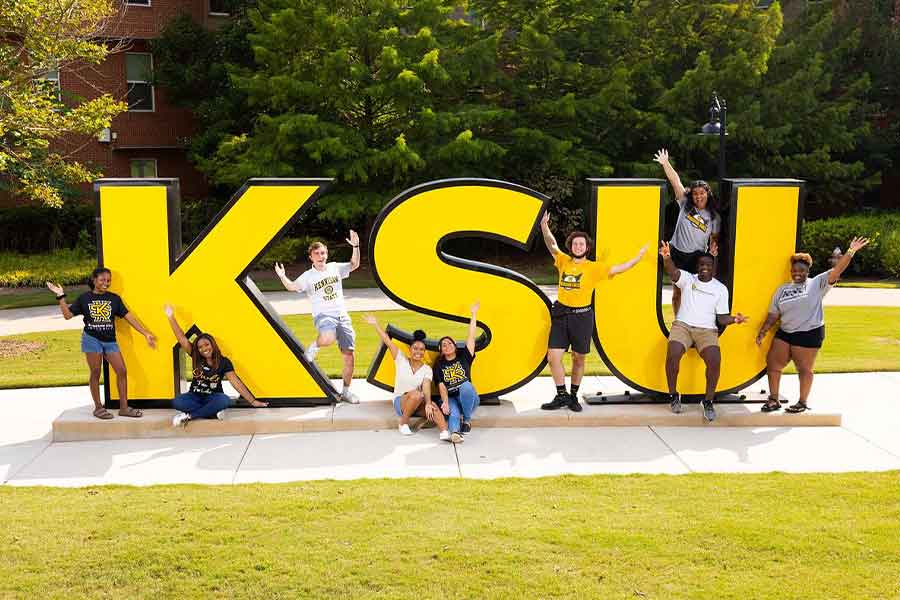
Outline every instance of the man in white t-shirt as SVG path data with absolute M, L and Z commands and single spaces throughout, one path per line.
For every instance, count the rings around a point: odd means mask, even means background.
M 727 288 L 712 276 L 715 270 L 715 257 L 705 252 L 697 258 L 697 275 L 678 269 L 672 261 L 668 242 L 662 242 L 659 253 L 663 258 L 664 266 L 671 280 L 682 292 L 681 302 L 670 332 L 666 362 L 666 373 L 672 412 L 681 413 L 681 398 L 676 388 L 681 358 L 690 347 L 695 346 L 706 366 L 706 392 L 702 403 L 704 419 L 712 422 L 716 416 L 713 402 L 720 371 L 721 356 L 718 341 L 719 334 L 718 327 L 747 322 L 747 318 L 740 313 L 733 316 L 729 313 L 729 294 Z
M 293 281 L 287 277 L 283 265 L 275 263 L 275 271 L 287 290 L 301 292 L 306 292 L 312 304 L 312 316 L 319 336 L 306 349 L 305 356 L 308 361 L 314 361 L 319 349 L 337 342 L 343 357 L 343 389 L 341 393 L 341 400 L 351 403 L 359 403 L 359 398 L 350 391 L 354 366 L 354 354 L 355 332 L 345 306 L 341 280 L 349 277 L 350 273 L 359 267 L 360 261 L 359 238 L 356 232 L 351 230 L 347 241 L 353 249 L 350 263 L 327 263 L 328 253 L 327 246 L 320 242 L 315 242 L 309 246 L 309 258 L 313 266 Z

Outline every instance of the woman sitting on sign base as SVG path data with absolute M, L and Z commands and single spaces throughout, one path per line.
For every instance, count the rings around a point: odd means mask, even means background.
M 871 240 L 856 236 L 850 243 L 848 252 L 839 258 L 832 268 L 809 279 L 809 271 L 813 261 L 809 254 L 797 253 L 790 256 L 792 281 L 779 287 L 773 296 L 768 315 L 756 338 L 757 345 L 761 345 L 766 334 L 780 319 L 780 325 L 767 355 L 767 373 L 769 385 L 769 397 L 761 409 L 764 413 L 780 410 L 779 393 L 781 376 L 785 366 L 793 360 L 799 374 L 799 400 L 785 410 L 791 413 L 799 413 L 808 410 L 808 397 L 812 384 L 815 359 L 825 337 L 823 299 L 848 266 L 855 253 L 866 246 Z
M 176 396 L 173 401 L 173 407 L 179 412 L 173 417 L 172 424 L 176 427 L 185 427 L 188 421 L 196 419 L 223 419 L 225 411 L 232 403 L 231 398 L 225 394 L 222 385 L 223 378 L 228 380 L 237 391 L 244 398 L 254 407 L 265 407 L 269 404 L 257 400 L 236 374 L 232 363 L 228 358 L 222 355 L 214 338 L 209 333 L 201 333 L 193 343 L 189 341 L 174 316 L 173 306 L 165 305 L 164 310 L 173 332 L 183 351 L 191 357 L 193 376 L 189 391 Z

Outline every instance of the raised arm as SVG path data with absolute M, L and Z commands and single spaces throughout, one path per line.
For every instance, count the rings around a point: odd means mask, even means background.
M 293 281 L 288 278 L 286 274 L 284 266 L 280 263 L 276 262 L 274 266 L 275 273 L 279 278 L 285 288 L 289 291 L 300 291 Z
M 828 280 L 829 285 L 833 285 L 839 280 L 841 275 L 848 266 L 856 252 L 869 244 L 870 239 L 861 237 L 854 237 L 850 244 L 848 251 L 840 258 L 831 270 Z
M 167 304 L 164 307 L 164 312 L 168 319 L 171 328 L 179 344 L 179 345 L 186 354 L 191 355 L 192 351 L 192 345 L 184 333 L 174 316 L 174 309 L 171 305 Z
M 136 330 L 142 335 L 144 336 L 150 348 L 156 348 L 156 339 L 154 335 L 144 328 L 144 327 L 133 313 L 130 311 L 124 315 L 124 319 Z
M 471 307 L 471 315 L 466 342 L 466 347 L 471 355 L 474 356 L 475 352 L 475 339 L 477 328 L 477 313 L 480 307 L 479 301 L 476 301 Z
M 350 262 L 351 266 L 351 272 L 360 266 L 360 251 L 359 247 L 360 243 L 358 234 L 353 230 L 349 230 L 349 238 L 346 240 L 353 248 Z
M 647 248 L 647 244 L 645 244 L 639 251 L 635 257 L 625 262 L 615 265 L 610 268 L 610 278 L 616 275 L 624 272 L 634 267 L 645 255 Z
M 555 257 L 560 251 L 555 238 L 549 228 L 549 221 L 550 217 L 549 212 L 545 212 L 541 219 L 540 224 L 543 239 L 546 246 L 551 255 Z
M 675 195 L 676 200 L 679 204 L 684 201 L 685 189 L 677 173 L 671 165 L 668 153 L 666 149 L 660 149 L 654 157 L 654 161 L 658 162 L 662 167 Z
M 268 403 L 257 400 L 233 370 L 225 373 L 226 380 L 228 380 L 238 393 L 254 407 L 258 408 L 263 407 L 267 407 Z
M 681 271 L 677 268 L 671 259 L 669 244 L 663 240 L 660 247 L 659 254 L 663 259 L 664 268 L 673 283 L 677 282 L 679 280 Z
M 73 318 L 74 314 L 72 313 L 66 300 L 66 295 L 62 286 L 48 281 L 46 284 L 49 290 L 55 294 L 58 302 L 59 307 L 63 316 L 67 320 Z
M 393 359 L 396 359 L 398 351 L 398 347 L 394 344 L 392 340 L 383 329 L 379 325 L 375 316 L 370 313 L 366 313 L 363 318 L 365 322 L 373 326 L 376 332 L 390 352 Z

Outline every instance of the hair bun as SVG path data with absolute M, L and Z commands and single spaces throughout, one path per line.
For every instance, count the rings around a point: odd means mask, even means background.
M 423 330 L 419 329 L 413 332 L 413 341 L 422 341 L 424 342 L 426 338 L 426 334 Z

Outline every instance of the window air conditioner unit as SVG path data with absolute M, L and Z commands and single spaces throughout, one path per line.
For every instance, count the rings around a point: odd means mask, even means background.
M 98 141 L 102 143 L 111 143 L 111 133 L 110 128 L 104 128 L 97 136 Z

